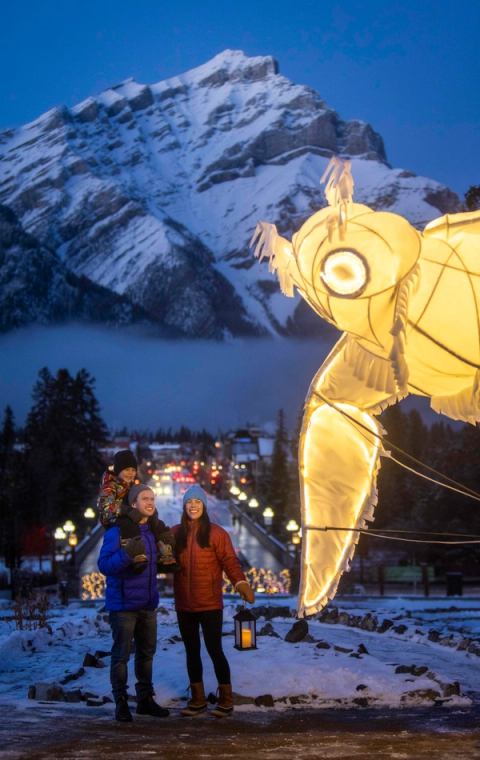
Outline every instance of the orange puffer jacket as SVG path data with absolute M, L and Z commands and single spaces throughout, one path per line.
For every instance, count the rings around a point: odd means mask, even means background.
M 228 533 L 219 525 L 212 523 L 210 533 L 210 546 L 202 549 L 198 544 L 196 537 L 198 525 L 194 520 L 189 528 L 186 547 L 181 553 L 178 559 L 180 567 L 179 571 L 174 574 L 174 585 L 175 605 L 177 610 L 195 612 L 219 609 L 223 608 L 223 571 L 234 586 L 245 578 Z M 175 536 L 181 526 L 177 525 L 171 529 Z

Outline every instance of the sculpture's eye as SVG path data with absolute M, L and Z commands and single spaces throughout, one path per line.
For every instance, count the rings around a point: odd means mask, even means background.
M 324 283 L 327 287 L 334 295 L 346 297 L 354 297 L 360 295 L 366 287 L 369 277 L 369 270 L 368 265 L 363 256 L 354 250 L 342 249 L 338 249 L 328 254 L 323 260 L 320 275 Z

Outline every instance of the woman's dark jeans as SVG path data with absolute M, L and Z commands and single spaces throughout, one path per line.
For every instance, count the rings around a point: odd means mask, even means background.
M 137 611 L 122 611 L 110 612 L 109 616 L 113 639 L 110 675 L 114 700 L 127 696 L 127 683 L 128 671 L 127 667 L 130 655 L 132 638 L 135 642 L 135 659 L 136 691 L 138 701 L 154 694 L 152 679 L 152 667 L 157 641 L 157 615 L 156 610 L 139 610 Z
M 230 684 L 230 668 L 222 647 L 222 635 L 223 609 L 200 612 L 177 611 L 177 616 L 180 632 L 185 646 L 187 662 L 187 667 L 190 683 L 197 683 L 202 681 L 203 671 L 201 656 L 200 627 L 201 627 L 206 648 L 212 661 L 217 679 L 219 684 Z

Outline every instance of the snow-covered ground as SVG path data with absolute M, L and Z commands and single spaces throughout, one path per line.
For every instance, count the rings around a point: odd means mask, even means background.
M 299 643 L 288 643 L 284 638 L 296 619 L 275 615 L 294 608 L 295 600 L 291 597 L 280 599 L 257 599 L 259 636 L 257 650 L 240 652 L 233 648 L 233 620 L 238 600 L 226 598 L 224 630 L 224 647 L 231 665 L 235 693 L 240 696 L 238 710 L 267 710 L 253 701 L 264 694 L 273 697 L 273 709 L 282 710 L 291 707 L 406 706 L 436 702 L 444 707 L 466 705 L 479 701 L 480 657 L 464 647 L 467 641 L 471 649 L 480 648 L 480 600 L 364 600 L 357 602 L 339 602 L 335 605 L 344 616 L 335 622 L 309 621 L 309 636 Z M 49 617 L 50 630 L 16 631 L 10 606 L 5 603 L 0 612 L 0 703 L 35 707 L 35 700 L 26 701 L 29 686 L 40 683 L 60 683 L 66 695 L 76 690 L 102 698 L 110 695 L 108 653 L 98 658 L 103 667 L 82 667 L 86 653 L 110 652 L 111 640 L 108 618 L 99 602 L 86 604 L 75 602 L 68 607 L 54 606 Z M 182 705 L 188 686 L 183 645 L 179 637 L 172 600 L 162 600 L 158 615 L 158 646 L 154 668 L 154 681 L 158 700 L 174 708 Z M 389 619 L 395 624 L 383 633 L 357 627 L 373 616 L 379 621 Z M 206 689 L 215 692 L 216 684 L 210 662 L 204 655 Z M 59 702 L 58 709 L 75 709 L 76 705 Z M 397 672 L 399 666 L 413 666 L 413 672 Z M 439 634 L 438 640 L 432 640 L 432 628 Z M 265 624 L 271 635 L 261 635 Z M 133 672 L 130 689 L 133 694 Z

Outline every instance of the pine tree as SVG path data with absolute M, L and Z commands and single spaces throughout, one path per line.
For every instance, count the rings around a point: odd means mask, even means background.
M 31 507 L 32 519 L 51 528 L 57 523 L 65 519 L 78 517 L 81 509 L 96 491 L 103 464 L 97 448 L 108 436 L 93 389 L 94 380 L 86 370 L 81 370 L 73 378 L 66 369 L 60 369 L 55 377 L 45 368 L 40 371 L 33 393 L 34 404 L 28 416 L 25 430 L 26 460 L 29 478 L 29 502 Z
M 379 502 L 375 512 L 375 527 L 399 528 L 403 526 L 407 518 L 406 514 L 409 509 L 408 473 L 393 461 L 385 457 L 381 461 L 381 467 L 378 478 Z M 398 404 L 387 409 L 381 416 L 381 422 L 387 432 L 387 440 L 404 450 L 408 450 L 408 424 L 407 417 Z M 397 458 L 402 458 L 396 450 L 392 450 L 392 454 Z M 383 444 L 386 450 L 390 450 L 387 441 Z
M 480 209 L 480 185 L 474 185 L 469 188 L 465 194 L 465 206 L 468 211 L 474 211 Z
M 284 413 L 281 408 L 278 413 L 277 426 L 274 442 L 270 478 L 269 500 L 274 511 L 274 515 L 273 526 L 276 533 L 281 536 L 284 532 L 286 519 L 289 510 L 290 488 L 290 477 L 288 457 L 288 439 L 285 426 Z
M 21 452 L 16 450 L 15 445 L 16 432 L 13 411 L 8 405 L 5 410 L 0 436 L 0 555 L 4 555 L 7 567 L 12 568 L 18 567 L 21 559 L 21 541 L 25 520 L 24 478 L 23 457 Z

